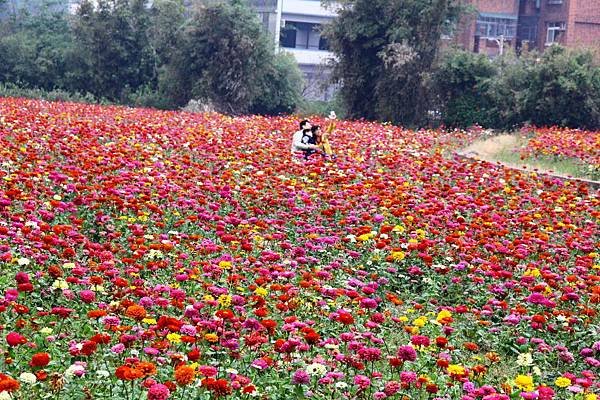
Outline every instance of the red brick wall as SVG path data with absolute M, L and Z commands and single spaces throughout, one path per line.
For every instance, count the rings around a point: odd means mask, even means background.
M 519 0 L 472 0 L 472 4 L 481 12 L 488 13 L 497 13 L 510 14 L 517 15 L 519 10 Z
M 568 28 L 568 46 L 582 46 L 589 47 L 593 46 L 600 47 L 600 0 L 571 0 L 570 21 L 570 25 Z
M 565 22 L 567 25 L 567 32 L 563 33 L 559 43 L 565 45 L 567 42 L 567 38 L 569 25 L 569 17 L 570 3 L 574 0 L 564 0 L 563 3 L 558 5 L 548 4 L 548 0 L 541 0 L 541 17 L 539 22 L 538 41 L 538 46 L 542 51 L 545 47 L 547 33 L 548 23 L 553 22 Z

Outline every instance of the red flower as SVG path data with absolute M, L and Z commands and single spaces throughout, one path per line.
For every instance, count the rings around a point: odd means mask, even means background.
M 18 390 L 20 386 L 19 382 L 12 378 L 6 375 L 0 373 L 0 392 L 5 391 L 10 392 Z
M 32 367 L 44 367 L 49 364 L 50 360 L 50 356 L 49 354 L 44 352 L 40 352 L 33 355 L 29 364 Z
M 97 344 L 95 341 L 89 340 L 85 342 L 84 342 L 81 349 L 81 353 L 86 356 L 89 356 L 94 353 L 97 348 Z
M 341 323 L 345 325 L 349 325 L 354 324 L 354 319 L 352 315 L 350 313 L 346 312 L 339 312 L 337 317 L 336 320 Z
M 11 332 L 7 335 L 6 339 L 7 343 L 12 347 L 18 346 L 18 345 L 27 343 L 27 339 L 22 335 L 16 332 Z

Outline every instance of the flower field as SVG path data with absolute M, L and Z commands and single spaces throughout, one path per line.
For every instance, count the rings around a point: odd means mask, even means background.
M 553 129 L 540 129 L 529 133 L 531 136 L 526 142 L 525 146 L 520 150 L 521 158 L 524 159 L 548 158 L 556 160 L 573 160 L 577 168 L 591 177 L 596 180 L 600 180 L 600 134 L 596 132 L 592 132 L 577 130 L 551 128 Z
M 452 157 L 453 150 L 478 138 L 477 132 L 411 131 L 376 123 L 339 121 L 330 141 L 339 157 L 329 163 L 317 157 L 305 164 L 290 162 L 291 135 L 297 128 L 296 118 L 228 117 L 216 114 L 194 114 L 0 98 L 0 399 L 303 399 L 518 399 L 595 400 L 600 393 L 600 276 L 600 197 L 588 186 Z M 577 151 L 597 157 L 596 133 L 588 133 L 592 144 Z M 554 141 L 557 150 L 572 151 L 570 142 Z

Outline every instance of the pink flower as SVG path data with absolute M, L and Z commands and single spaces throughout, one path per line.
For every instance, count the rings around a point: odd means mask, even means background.
M 354 378 L 354 384 L 358 386 L 361 390 L 365 390 L 366 389 L 371 385 L 371 381 L 367 376 L 361 375 L 356 375 Z
M 155 384 L 150 387 L 150 388 L 147 395 L 147 399 L 150 400 L 165 400 L 169 398 L 170 396 L 170 391 L 167 386 L 166 386 L 162 384 Z
M 306 384 L 310 382 L 310 378 L 308 374 L 305 370 L 302 369 L 298 369 L 293 375 L 292 379 L 292 383 L 299 385 Z
M 397 357 L 399 358 L 403 361 L 415 361 L 417 357 L 417 354 L 415 350 L 412 346 L 408 345 L 403 345 L 405 346 L 400 346 L 397 351 Z
M 16 332 L 11 332 L 6 336 L 6 340 L 9 346 L 14 347 L 27 342 L 27 339 L 22 335 Z
M 90 290 L 83 290 L 79 292 L 79 296 L 82 301 L 89 304 L 95 300 L 96 296 L 94 292 Z
M 392 396 L 396 394 L 401 389 L 401 385 L 399 382 L 395 381 L 390 381 L 385 384 L 384 391 L 388 396 Z

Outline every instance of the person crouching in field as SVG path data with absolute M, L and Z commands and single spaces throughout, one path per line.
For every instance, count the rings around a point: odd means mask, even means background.
M 291 151 L 293 159 L 296 161 L 302 157 L 307 160 L 310 155 L 321 149 L 316 143 L 316 139 L 311 130 L 312 126 L 308 120 L 302 120 L 300 123 L 300 130 L 294 133 L 292 141 Z

